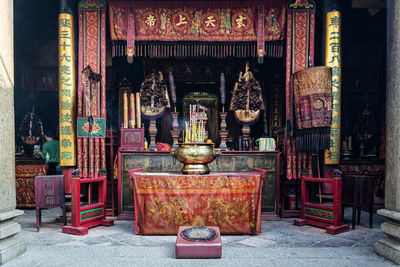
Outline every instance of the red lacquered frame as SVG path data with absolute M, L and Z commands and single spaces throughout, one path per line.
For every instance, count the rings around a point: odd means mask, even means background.
M 83 235 L 87 234 L 89 228 L 100 225 L 109 226 L 113 225 L 115 221 L 106 218 L 106 190 L 107 178 L 106 174 L 102 174 L 95 178 L 83 178 L 79 175 L 73 174 L 72 178 L 71 215 L 71 226 L 62 226 L 62 232 L 65 233 L 79 235 Z M 88 184 L 88 204 L 83 206 L 80 198 L 81 192 L 81 185 L 86 183 Z M 98 183 L 98 202 L 94 203 L 91 203 L 92 195 L 92 183 Z
M 333 178 L 318 178 L 307 176 L 302 176 L 301 179 L 301 215 L 302 219 L 294 220 L 294 224 L 298 226 L 311 225 L 322 228 L 326 228 L 326 232 L 329 234 L 338 234 L 349 230 L 349 224 L 342 224 L 342 180 L 340 176 L 336 176 Z M 309 184 L 313 182 L 322 183 L 329 183 L 333 185 L 333 206 L 329 206 L 323 204 L 309 203 Z

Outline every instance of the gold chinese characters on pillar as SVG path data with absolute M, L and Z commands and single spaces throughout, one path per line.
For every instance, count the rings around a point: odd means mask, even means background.
M 74 124 L 75 112 L 75 88 L 74 41 L 73 16 L 66 13 L 59 14 L 59 129 L 60 151 L 60 166 L 76 166 L 75 140 L 75 128 Z
M 332 68 L 332 121 L 330 133 L 330 138 L 329 149 L 325 150 L 324 159 L 324 164 L 339 164 L 340 160 L 340 141 L 341 107 L 341 13 L 337 11 L 332 11 L 327 13 L 326 18 L 326 40 L 325 55 L 326 53 L 325 65 Z

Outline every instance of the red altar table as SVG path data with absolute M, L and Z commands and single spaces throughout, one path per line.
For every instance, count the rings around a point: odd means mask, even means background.
M 152 235 L 176 235 L 180 226 L 219 226 L 221 234 L 253 234 L 261 232 L 261 197 L 263 181 L 266 171 L 261 169 L 255 169 L 251 172 L 220 173 L 216 172 L 205 175 L 185 175 L 178 173 L 157 173 L 143 172 L 141 168 L 129 171 L 133 186 L 135 213 L 135 234 Z

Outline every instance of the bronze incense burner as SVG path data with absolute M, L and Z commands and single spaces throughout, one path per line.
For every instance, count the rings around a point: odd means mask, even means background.
M 210 143 L 180 143 L 176 149 L 171 149 L 170 155 L 177 159 L 180 162 L 184 164 L 184 165 L 181 171 L 184 174 L 209 174 L 210 170 L 207 164 L 211 162 L 222 154 L 219 149 L 214 149 L 214 144 Z

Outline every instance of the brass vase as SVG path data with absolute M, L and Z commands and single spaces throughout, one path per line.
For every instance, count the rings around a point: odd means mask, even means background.
M 181 171 L 184 174 L 206 174 L 210 173 L 210 168 L 209 170 L 208 164 L 221 155 L 221 151 L 218 149 L 214 149 L 214 144 L 210 143 L 180 143 L 176 149 L 171 149 L 170 155 L 177 159 L 180 162 L 184 164 L 184 165 Z

